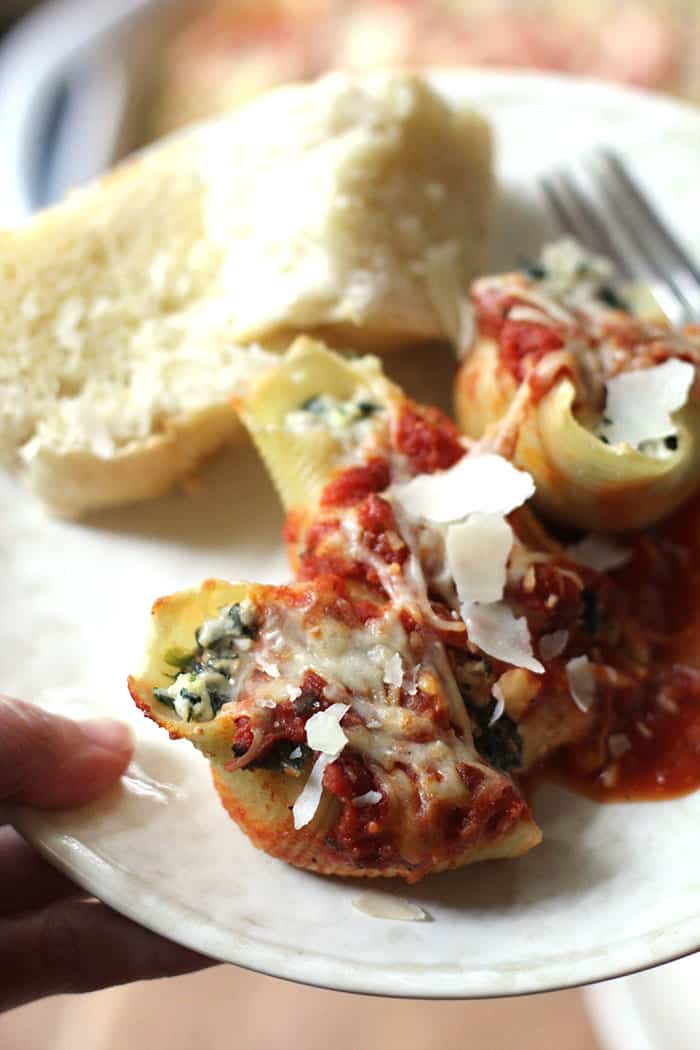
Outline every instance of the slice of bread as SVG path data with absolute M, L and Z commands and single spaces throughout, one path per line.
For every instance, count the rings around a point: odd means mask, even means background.
M 489 129 L 479 117 L 450 109 L 420 78 L 396 73 L 360 78 L 332 75 L 312 85 L 279 89 L 230 117 L 164 142 L 20 229 L 0 235 L 0 459 L 20 465 L 34 491 L 54 513 L 65 515 L 157 496 L 241 431 L 230 402 L 270 361 L 257 342 L 282 344 L 297 330 L 317 330 L 378 348 L 451 336 L 457 323 L 459 298 L 480 263 L 491 187 Z

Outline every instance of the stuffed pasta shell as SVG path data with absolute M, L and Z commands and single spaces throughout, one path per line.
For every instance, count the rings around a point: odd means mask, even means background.
M 644 648 L 616 583 L 575 551 L 566 551 L 547 534 L 526 505 L 534 491 L 533 479 L 500 455 L 486 452 L 467 440 L 439 410 L 416 403 L 383 377 L 374 359 L 347 360 L 308 340 L 299 340 L 282 362 L 254 385 L 241 413 L 275 480 L 288 512 L 285 532 L 293 570 L 299 580 L 313 580 L 326 573 L 352 582 L 372 612 L 375 602 L 390 602 L 413 632 L 429 632 L 444 649 L 469 715 L 476 745 L 487 759 L 508 772 L 522 773 L 559 748 L 581 740 L 594 730 L 602 709 L 593 703 L 597 680 L 605 681 L 607 663 L 635 666 Z
M 282 587 L 231 584 L 210 579 L 198 590 L 180 593 L 155 603 L 145 669 L 129 686 L 136 704 L 174 736 L 189 739 L 211 761 L 214 783 L 227 810 L 256 846 L 291 863 L 326 875 L 401 876 L 412 882 L 431 872 L 453 868 L 476 860 L 519 855 L 538 843 L 541 837 L 529 808 L 510 778 L 476 752 L 465 707 L 444 653 L 430 631 L 411 641 L 399 610 L 387 602 L 368 603 L 347 580 L 321 577 L 311 582 Z
M 564 241 L 546 247 L 540 261 L 518 272 L 478 279 L 472 287 L 475 332 L 458 373 L 456 388 L 457 415 L 464 432 L 487 448 L 499 451 L 532 474 L 537 486 L 535 503 L 546 515 L 571 526 L 605 532 L 637 530 L 654 523 L 684 503 L 700 484 L 700 386 L 696 378 L 700 355 L 700 330 L 694 326 L 677 333 L 661 318 L 647 319 L 634 312 L 621 294 L 619 281 L 607 261 L 587 254 L 573 242 Z
M 609 772 L 610 740 L 621 746 L 620 711 L 651 734 L 639 698 L 651 708 L 673 683 L 657 673 L 658 629 L 644 622 L 650 595 L 640 602 L 617 572 L 638 555 L 601 539 L 564 548 L 547 533 L 527 506 L 536 489 L 532 476 L 502 456 L 468 440 L 441 411 L 415 403 L 383 376 L 376 359 L 345 359 L 310 339 L 300 339 L 238 406 L 288 509 L 286 536 L 296 583 L 280 587 L 207 581 L 200 588 L 156 601 L 144 670 L 128 684 L 138 706 L 174 736 L 186 738 L 210 760 L 216 787 L 229 814 L 259 847 L 290 863 L 324 874 L 403 877 L 409 881 L 482 859 L 520 856 L 542 838 L 518 779 L 549 756 L 569 751 L 588 773 Z M 649 579 L 641 564 L 633 564 L 632 579 Z

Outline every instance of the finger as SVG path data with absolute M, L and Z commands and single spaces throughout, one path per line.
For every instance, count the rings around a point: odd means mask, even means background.
M 63 901 L 41 911 L 4 920 L 0 926 L 0 1011 L 13 1008 L 38 998 L 55 994 L 88 992 L 133 981 L 178 975 L 214 965 L 213 961 L 147 931 L 97 902 Z
M 107 720 L 78 723 L 50 713 L 30 704 L 0 696 L 0 799 L 23 803 L 43 808 L 63 808 L 84 803 L 94 798 L 114 783 L 128 765 L 133 749 L 132 735 L 127 725 Z
M 90 897 L 88 893 L 49 865 L 11 827 L 0 828 L 0 915 L 9 915 L 43 907 L 55 901 L 74 896 Z

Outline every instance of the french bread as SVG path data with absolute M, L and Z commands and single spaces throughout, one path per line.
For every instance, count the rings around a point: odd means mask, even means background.
M 166 140 L 22 227 L 0 235 L 0 459 L 20 467 L 34 491 L 52 512 L 69 517 L 97 508 L 155 497 L 191 472 L 203 458 L 237 437 L 241 430 L 230 403 L 270 361 L 260 344 L 282 345 L 297 331 L 321 332 L 363 348 L 382 349 L 455 335 L 461 295 L 480 264 L 491 190 L 489 130 L 475 113 L 451 108 L 419 77 L 397 73 L 354 78 L 335 73 L 313 84 L 279 89 L 230 116 Z

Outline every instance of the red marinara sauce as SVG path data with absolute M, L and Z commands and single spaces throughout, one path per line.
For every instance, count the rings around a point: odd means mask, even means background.
M 651 644 L 651 668 L 638 680 L 604 687 L 599 694 L 600 715 L 594 733 L 588 740 L 555 756 L 536 772 L 534 780 L 553 779 L 598 801 L 661 800 L 685 795 L 700 788 L 700 495 L 655 530 L 636 539 L 633 560 L 615 575 Z
M 525 381 L 531 368 L 546 355 L 561 348 L 566 343 L 561 324 L 550 323 L 544 324 L 529 320 L 513 320 L 510 316 L 511 310 L 521 303 L 527 303 L 526 291 L 527 283 L 523 277 L 522 299 L 513 285 L 483 284 L 478 281 L 472 292 L 472 301 L 474 305 L 479 332 L 484 337 L 491 337 L 499 344 L 501 364 L 514 376 L 518 383 Z

